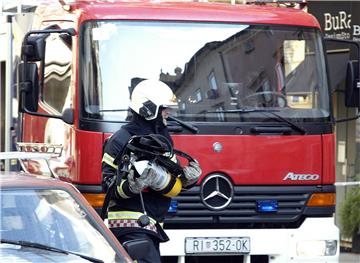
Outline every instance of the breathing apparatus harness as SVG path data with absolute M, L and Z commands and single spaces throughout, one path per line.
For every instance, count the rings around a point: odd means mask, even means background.
M 166 169 L 171 174 L 175 176 L 184 176 L 183 169 L 178 163 L 172 160 L 175 155 L 185 158 L 189 162 L 196 162 L 195 159 L 186 153 L 174 148 L 170 142 L 165 136 L 158 134 L 151 134 L 147 135 L 136 135 L 132 136 L 119 154 L 114 158 L 114 164 L 118 166 L 118 168 L 114 185 L 119 186 L 122 180 L 126 179 L 131 169 L 133 169 L 135 178 L 140 177 L 140 172 L 136 170 L 136 162 L 147 161 L 150 163 L 154 163 Z M 150 222 L 150 220 L 146 213 L 142 193 L 139 193 L 143 214 L 138 220 L 139 225 L 143 227 L 147 226 Z M 106 208 L 109 201 L 107 197 L 104 202 L 104 206 Z M 102 217 L 105 218 L 106 211 L 102 210 Z
M 158 134 L 150 134 L 148 135 L 135 135 L 130 138 L 124 149 L 120 155 L 115 158 L 114 163 L 118 165 L 119 164 L 123 166 L 122 169 L 128 170 L 124 166 L 128 165 L 136 161 L 147 160 L 150 162 L 154 162 L 163 167 L 170 173 L 174 175 L 182 175 L 183 171 L 182 167 L 177 163 L 171 160 L 176 155 L 182 157 L 186 159 L 190 162 L 196 161 L 189 155 L 177 149 L 173 148 L 170 142 L 165 136 Z

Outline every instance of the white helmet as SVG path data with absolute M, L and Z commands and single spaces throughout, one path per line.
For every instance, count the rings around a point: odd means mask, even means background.
M 134 89 L 131 96 L 130 108 L 143 117 L 147 120 L 152 120 L 156 118 L 158 114 L 160 107 L 177 107 L 177 103 L 176 98 L 170 87 L 163 82 L 158 80 L 154 80 L 148 79 L 140 82 Z

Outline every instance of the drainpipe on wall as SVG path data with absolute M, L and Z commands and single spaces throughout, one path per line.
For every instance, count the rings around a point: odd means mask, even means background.
M 6 70 L 6 75 L 5 98 L 5 151 L 11 151 L 12 133 L 12 123 L 13 125 L 12 117 L 13 113 L 12 112 L 12 100 L 13 96 L 12 91 L 13 83 L 13 54 L 12 50 L 13 44 L 12 19 L 12 15 L 8 15 L 6 25 L 7 23 L 7 34 L 8 38 L 7 47 Z M 5 171 L 10 171 L 10 160 L 5 160 Z

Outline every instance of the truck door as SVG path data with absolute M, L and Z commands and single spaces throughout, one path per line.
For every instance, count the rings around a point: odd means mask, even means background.
M 46 39 L 45 52 L 45 57 L 44 61 L 39 63 L 39 75 L 40 85 L 39 89 L 40 93 L 39 100 L 39 112 L 54 115 L 61 115 L 65 109 L 74 107 L 72 94 L 74 94 L 74 79 L 72 75 L 73 59 L 72 37 L 66 34 L 58 34 L 49 34 Z M 59 160 L 51 160 L 50 164 L 55 174 L 61 177 L 69 177 L 71 170 L 72 162 L 72 158 L 69 145 L 70 143 L 73 126 L 66 123 L 59 119 L 25 115 L 24 119 L 23 134 L 23 141 L 30 142 L 43 142 L 63 145 L 63 153 Z M 51 29 L 68 28 L 74 25 L 69 21 L 47 21 L 42 23 L 42 29 Z M 42 173 L 43 168 L 39 168 L 38 173 Z

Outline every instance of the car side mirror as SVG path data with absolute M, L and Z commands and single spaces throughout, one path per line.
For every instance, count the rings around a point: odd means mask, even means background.
M 348 62 L 346 75 L 345 96 L 345 106 L 348 107 L 360 107 L 360 102 L 359 91 L 360 87 L 359 72 L 359 62 L 357 61 L 353 61 L 353 60 Z

